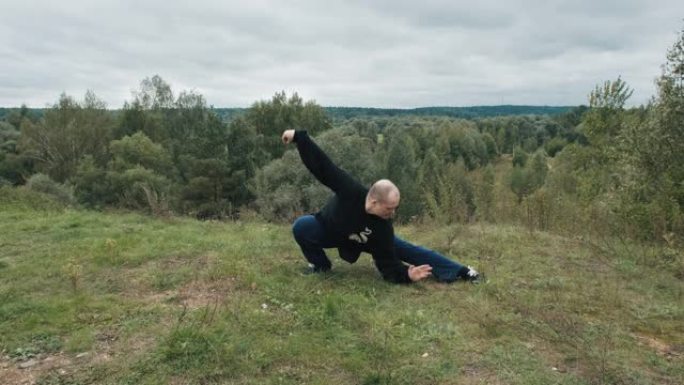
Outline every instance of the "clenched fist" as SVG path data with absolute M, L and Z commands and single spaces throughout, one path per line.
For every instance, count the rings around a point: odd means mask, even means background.
M 282 140 L 284 144 L 288 144 L 292 142 L 294 138 L 295 130 L 291 129 L 287 130 L 285 130 L 282 135 Z

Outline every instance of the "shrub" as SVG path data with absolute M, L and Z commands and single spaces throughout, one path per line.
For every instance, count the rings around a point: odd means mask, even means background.
M 30 190 L 42 193 L 50 196 L 59 202 L 68 205 L 74 204 L 74 195 L 71 187 L 55 182 L 48 176 L 41 173 L 37 173 L 30 177 L 27 183 L 27 188 Z

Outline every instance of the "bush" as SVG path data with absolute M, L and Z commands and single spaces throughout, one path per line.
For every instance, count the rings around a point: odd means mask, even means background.
M 555 157 L 555 155 L 563 149 L 568 143 L 565 139 L 557 137 L 555 137 L 546 143 L 544 146 L 545 151 L 547 152 L 550 157 Z
M 171 187 L 171 183 L 167 178 L 141 166 L 136 166 L 121 172 L 111 171 L 107 173 L 107 180 L 117 193 L 119 204 L 123 207 L 134 209 L 149 209 L 152 214 L 166 214 L 168 210 L 168 198 Z
M 71 187 L 55 182 L 48 176 L 38 172 L 29 178 L 26 185 L 29 190 L 42 193 L 50 196 L 59 202 L 66 205 L 70 205 L 75 202 L 74 195 Z
M 438 177 L 438 180 L 424 190 L 424 199 L 427 216 L 439 223 L 449 224 L 456 223 L 469 223 L 473 218 L 475 210 L 475 200 L 473 184 L 466 170 L 464 162 L 460 160 L 455 164 L 448 164 L 444 177 Z
M 65 205 L 52 197 L 43 193 L 30 190 L 25 186 L 13 187 L 0 187 L 0 211 L 7 210 L 36 211 L 47 211 L 51 212 L 64 210 Z
M 514 166 L 520 167 L 524 167 L 527 163 L 528 155 L 522 148 L 518 147 L 516 147 L 513 152 L 513 157 L 512 161 Z
M 71 180 L 74 185 L 74 192 L 75 196 L 81 204 L 91 208 L 97 208 L 105 205 L 114 203 L 116 198 L 112 192 L 112 186 L 108 183 L 105 170 L 97 166 L 93 158 L 88 155 L 79 163 L 75 176 Z
M 0 177 L 0 187 L 9 187 L 13 185 L 10 181 L 6 179 L 1 176 Z

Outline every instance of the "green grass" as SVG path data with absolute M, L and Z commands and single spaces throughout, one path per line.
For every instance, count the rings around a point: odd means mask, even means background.
M 334 271 L 321 277 L 300 275 L 304 262 L 287 226 L 253 222 L 199 222 L 188 219 L 156 219 L 135 214 L 90 212 L 61 207 L 37 195 L 0 188 L 0 348 L 10 365 L 0 366 L 0 383 L 20 361 L 58 357 L 64 361 L 63 368 L 40 363 L 35 369 L 41 384 L 556 384 L 684 384 L 684 311 L 681 250 L 601 240 L 590 241 L 506 226 L 482 225 L 441 227 L 425 225 L 398 228 L 398 233 L 411 241 L 429 246 L 485 271 L 489 282 L 479 285 L 458 283 L 446 285 L 430 281 L 404 287 L 382 282 L 368 255 L 352 266 L 330 253 Z

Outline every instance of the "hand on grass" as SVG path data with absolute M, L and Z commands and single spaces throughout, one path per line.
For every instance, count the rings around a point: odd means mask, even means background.
M 420 266 L 409 265 L 408 274 L 410 279 L 414 282 L 421 280 L 430 276 L 432 268 L 430 265 L 425 264 Z

